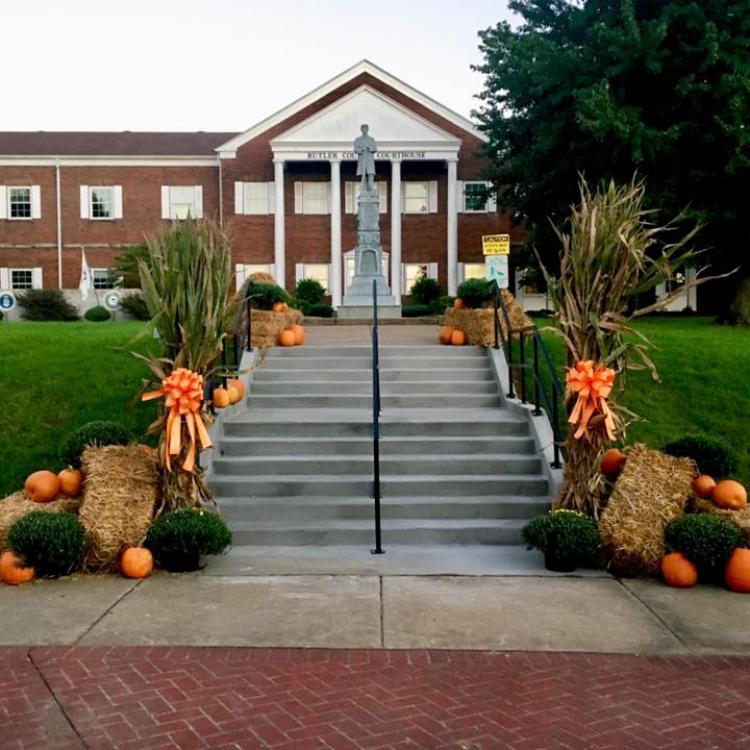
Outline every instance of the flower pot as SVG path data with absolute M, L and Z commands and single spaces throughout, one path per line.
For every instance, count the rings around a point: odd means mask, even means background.
M 551 571 L 558 572 L 573 572 L 576 568 L 576 561 L 568 556 L 558 554 L 557 550 L 553 548 L 544 551 L 545 568 Z

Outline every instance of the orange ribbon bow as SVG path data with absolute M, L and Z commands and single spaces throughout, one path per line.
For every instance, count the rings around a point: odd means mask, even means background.
M 612 389 L 615 376 L 615 371 L 602 365 L 594 365 L 594 361 L 588 361 L 580 361 L 568 371 L 566 380 L 568 388 L 574 393 L 578 393 L 578 398 L 569 418 L 569 423 L 579 425 L 573 437 L 580 438 L 587 433 L 591 417 L 597 412 L 603 415 L 607 437 L 611 440 L 615 439 L 615 425 L 613 416 L 607 405 L 606 401 Z
M 144 401 L 165 396 L 168 413 L 166 425 L 166 468 L 171 471 L 170 456 L 178 456 L 182 449 L 181 435 L 183 416 L 190 438 L 188 452 L 182 467 L 188 473 L 192 472 L 195 464 L 196 442 L 196 432 L 201 449 L 210 448 L 212 444 L 200 413 L 203 397 L 203 377 L 198 373 L 182 368 L 177 368 L 163 381 L 161 389 L 144 393 L 140 399 Z

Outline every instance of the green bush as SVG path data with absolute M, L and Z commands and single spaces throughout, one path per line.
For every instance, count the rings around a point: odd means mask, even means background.
M 412 304 L 408 305 L 403 305 L 401 309 L 402 317 L 406 318 L 410 318 L 426 316 L 433 314 L 431 306 L 426 304 Z
M 62 290 L 58 289 L 36 289 L 26 291 L 18 295 L 17 302 L 23 309 L 22 318 L 29 321 L 76 321 L 80 319 L 77 310 L 66 298 Z
M 665 542 L 668 550 L 684 553 L 696 566 L 702 580 L 717 580 L 721 578 L 726 564 L 734 549 L 745 546 L 743 534 L 739 528 L 725 518 L 706 513 L 707 514 L 688 514 L 669 523 L 665 530 Z
M 196 570 L 200 567 L 200 559 L 202 555 L 220 554 L 231 544 L 232 536 L 223 519 L 216 513 L 198 510 L 178 510 L 166 514 L 156 519 L 150 527 L 144 544 L 152 552 L 157 563 L 166 569 L 174 572 Z
M 4 320 L 5 316 L 4 312 L 1 309 L 0 311 L 0 321 Z
M 457 297 L 461 298 L 466 306 L 473 309 L 482 307 L 491 297 L 492 289 L 489 282 L 485 279 L 468 279 L 460 284 L 457 290 Z
M 84 448 L 91 445 L 101 446 L 112 445 L 127 445 L 134 439 L 130 431 L 115 421 L 90 421 L 71 433 L 61 447 L 61 456 L 65 465 L 79 468 L 81 464 L 81 458 Z
M 147 321 L 151 319 L 147 309 L 145 301 L 141 293 L 136 292 L 125 295 L 121 298 L 120 310 L 135 320 Z
M 286 291 L 276 284 L 264 283 L 253 283 L 250 299 L 253 307 L 262 310 L 271 310 L 275 302 L 289 302 L 289 296 Z
M 591 565 L 595 560 L 599 546 L 599 537 L 596 523 L 592 517 L 578 511 L 556 510 L 537 517 L 523 527 L 522 536 L 529 549 L 535 548 L 562 561 L 568 561 L 572 567 Z
M 409 292 L 413 303 L 421 305 L 429 305 L 439 299 L 442 291 L 437 280 L 428 277 L 424 275 L 420 275 L 412 286 Z
M 736 474 L 739 466 L 739 457 L 736 451 L 723 439 L 704 436 L 688 436 L 666 444 L 663 451 L 671 456 L 692 458 L 696 463 L 701 473 L 710 475 L 718 480 Z
M 430 304 L 431 312 L 434 314 L 443 314 L 446 309 L 453 307 L 455 299 L 456 298 L 446 295 L 441 296 Z
M 84 318 L 88 321 L 93 322 L 102 322 L 109 321 L 112 317 L 110 312 L 104 306 L 94 306 L 94 307 L 87 309 L 84 314 Z
M 8 534 L 8 546 L 22 558 L 24 565 L 34 567 L 37 577 L 54 578 L 71 573 L 79 567 L 86 547 L 86 539 L 84 527 L 76 516 L 70 513 L 56 513 L 41 511 L 33 511 L 15 522 L 11 527 Z
M 139 271 L 139 261 L 150 265 L 151 258 L 146 242 L 134 245 L 124 245 L 120 247 L 120 254 L 116 257 L 114 262 L 110 269 L 110 275 L 115 278 L 121 278 L 121 283 L 118 285 L 126 289 L 137 289 L 141 287 L 141 283 Z
M 321 283 L 314 279 L 303 279 L 298 282 L 295 289 L 295 299 L 302 305 L 313 305 L 321 303 L 325 296 L 326 290 Z
M 332 306 L 325 304 L 317 304 L 313 305 L 309 305 L 306 309 L 303 309 L 303 313 L 307 316 L 313 317 L 330 318 L 334 317 L 334 310 Z

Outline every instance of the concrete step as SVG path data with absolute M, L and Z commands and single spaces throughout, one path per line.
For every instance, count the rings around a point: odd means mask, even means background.
M 371 369 L 371 356 L 331 356 L 275 358 L 268 361 L 277 369 L 282 366 L 288 369 L 298 369 L 324 371 L 346 369 Z M 456 369 L 457 359 L 434 356 L 425 357 L 419 356 L 383 356 L 380 360 L 380 366 L 384 369 L 425 369 L 432 368 L 439 369 L 445 367 L 447 363 L 452 369 Z M 460 360 L 460 368 L 485 370 L 488 366 L 487 359 L 483 357 L 469 357 Z
M 284 381 L 255 381 L 249 391 L 249 399 L 259 394 L 264 395 L 307 395 L 336 393 L 342 395 L 372 395 L 372 382 L 341 379 L 337 372 L 336 379 L 318 380 L 301 380 L 296 382 Z M 381 396 L 387 396 L 394 394 L 426 395 L 485 394 L 497 394 L 497 386 L 492 380 L 474 382 L 460 381 L 433 381 L 381 382 Z
M 490 496 L 499 497 L 507 495 L 530 496 L 546 496 L 548 492 L 548 481 L 545 476 L 531 474 L 515 475 L 511 474 L 474 476 L 470 475 L 419 475 L 403 476 L 386 474 L 381 476 L 381 493 L 383 497 L 394 496 L 453 496 L 463 494 L 467 496 Z M 258 497 L 296 497 L 329 495 L 337 497 L 372 496 L 373 476 L 369 473 L 364 475 L 336 476 L 307 475 L 281 476 L 274 474 L 239 475 L 235 476 L 212 474 L 211 485 L 217 496 L 249 498 Z
M 321 455 L 351 456 L 356 455 L 371 455 L 373 450 L 372 439 L 368 437 L 327 438 L 323 437 L 222 437 L 219 444 L 220 455 L 229 457 L 238 456 L 263 456 L 286 455 L 300 456 Z M 392 454 L 403 455 L 424 453 L 434 455 L 457 454 L 471 454 L 492 455 L 504 453 L 524 454 L 537 452 L 534 442 L 531 437 L 456 437 L 382 438 L 380 443 L 381 456 Z
M 457 381 L 468 383 L 488 381 L 496 383 L 489 367 L 451 368 L 446 366 L 439 368 L 435 367 L 399 369 L 380 368 L 381 383 L 398 382 L 438 382 Z M 320 378 L 319 369 L 291 369 L 283 367 L 283 363 L 277 362 L 274 367 L 271 363 L 254 372 L 252 376 L 253 383 L 272 382 L 300 382 L 313 381 Z M 336 379 L 350 382 L 372 383 L 372 369 L 368 367 L 356 369 L 337 369 Z
M 539 474 L 541 470 L 541 459 L 535 455 L 505 455 L 491 456 L 450 454 L 446 455 L 385 455 L 380 458 L 380 475 L 407 476 L 430 474 L 442 476 L 463 473 L 475 476 L 492 475 L 512 475 Z M 257 473 L 271 473 L 289 477 L 293 475 L 345 476 L 372 473 L 374 461 L 369 457 L 319 455 L 305 456 L 282 455 L 272 456 L 216 457 L 213 461 L 213 471 L 218 476 L 251 476 Z
M 483 348 L 471 346 L 462 347 L 435 345 L 400 346 L 394 345 L 380 345 L 379 350 L 380 358 L 396 356 L 412 357 L 416 358 L 431 357 L 463 359 L 476 358 L 486 358 L 487 354 Z M 370 357 L 372 350 L 370 345 L 354 346 L 317 346 L 305 345 L 300 347 L 286 348 L 274 347 L 269 349 L 266 354 L 266 360 L 325 357 L 356 357 L 361 356 Z
M 306 496 L 302 497 L 255 498 L 249 499 L 220 497 L 217 501 L 223 516 L 230 526 L 236 521 L 283 522 L 288 524 L 332 519 L 343 519 L 372 520 L 374 511 L 373 500 L 365 497 L 345 498 Z M 528 520 L 546 511 L 549 505 L 547 498 L 513 497 L 459 497 L 388 497 L 381 500 L 382 518 L 387 519 L 414 519 L 427 520 L 446 519 L 503 518 Z
M 430 520 L 395 519 L 382 521 L 383 544 L 519 544 L 524 520 L 510 519 Z M 369 520 L 328 520 L 323 523 L 317 522 L 297 522 L 292 526 L 271 522 L 236 522 L 232 527 L 234 543 L 238 545 L 337 545 L 372 544 L 374 539 L 373 521 Z
M 371 408 L 372 400 L 371 395 L 341 395 L 334 392 L 306 395 L 302 394 L 280 395 L 259 394 L 251 392 L 247 399 L 247 406 L 251 409 L 316 409 L 320 408 L 339 409 L 360 408 L 364 409 Z M 381 403 L 383 410 L 394 408 L 407 408 L 428 409 L 439 408 L 445 405 L 446 399 L 444 395 L 422 395 L 398 392 L 381 396 Z M 478 394 L 473 392 L 457 394 L 450 397 L 451 406 L 458 408 L 499 407 L 502 402 L 498 393 Z

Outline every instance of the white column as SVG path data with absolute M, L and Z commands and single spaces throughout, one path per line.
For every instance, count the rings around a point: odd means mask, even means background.
M 447 212 L 447 265 L 448 295 L 455 295 L 457 287 L 458 255 L 458 237 L 457 172 L 457 159 L 452 159 L 448 161 Z
M 337 308 L 342 304 L 342 234 L 340 160 L 337 158 L 330 161 L 331 171 L 331 282 L 332 288 L 330 292 L 332 299 L 332 307 Z
M 401 207 L 401 160 L 391 160 L 391 167 L 391 284 L 392 293 L 396 299 L 396 304 L 401 304 L 401 296 L 403 292 L 401 285 L 402 276 L 401 272 L 402 254 L 401 231 L 402 212 Z
M 285 218 L 284 195 L 284 161 L 274 159 L 275 218 L 274 225 L 274 253 L 275 275 L 278 285 L 285 289 Z

